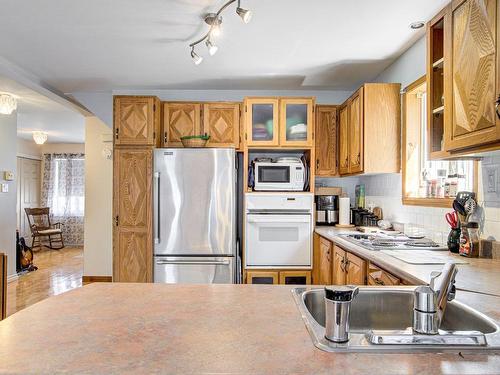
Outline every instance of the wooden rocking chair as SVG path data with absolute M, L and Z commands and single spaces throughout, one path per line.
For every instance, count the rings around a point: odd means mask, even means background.
M 32 235 L 32 242 L 31 247 L 34 251 L 36 246 L 40 251 L 42 247 L 41 237 L 48 237 L 49 241 L 49 248 L 57 250 L 61 249 L 65 247 L 61 227 L 63 224 L 58 222 L 56 223 L 51 223 L 50 218 L 50 210 L 47 206 L 43 208 L 25 208 L 28 220 Z

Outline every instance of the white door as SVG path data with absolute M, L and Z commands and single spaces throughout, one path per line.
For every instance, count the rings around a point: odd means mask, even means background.
M 310 215 L 290 214 L 247 214 L 246 251 L 246 265 L 250 267 L 307 267 L 311 266 L 311 237 L 312 231 Z
M 17 225 L 21 237 L 25 237 L 27 243 L 30 243 L 31 234 L 27 218 L 24 209 L 27 208 L 40 207 L 41 171 L 41 161 L 27 158 L 17 157 L 18 176 L 17 207 L 18 211 L 17 213 L 18 221 Z

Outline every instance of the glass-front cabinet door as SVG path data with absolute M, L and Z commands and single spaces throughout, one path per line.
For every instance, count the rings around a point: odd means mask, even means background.
M 279 144 L 278 125 L 278 106 L 279 100 L 276 98 L 245 98 L 246 138 L 246 142 L 248 146 L 276 146 Z
M 314 129 L 313 122 L 313 117 L 314 99 L 310 98 L 282 98 L 280 101 L 280 145 L 285 146 L 313 146 L 313 133 Z

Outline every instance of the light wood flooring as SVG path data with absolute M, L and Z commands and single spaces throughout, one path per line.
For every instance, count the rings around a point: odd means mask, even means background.
M 7 289 L 7 316 L 12 314 L 42 300 L 54 295 L 60 294 L 72 289 L 77 288 L 82 286 L 83 265 L 83 247 L 67 247 L 61 250 L 56 250 L 44 249 L 34 253 L 34 264 L 38 267 L 37 271 L 32 272 L 19 276 L 19 279 L 8 284 Z

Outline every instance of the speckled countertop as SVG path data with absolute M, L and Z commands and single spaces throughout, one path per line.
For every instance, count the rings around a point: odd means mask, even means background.
M 370 261 L 376 264 L 387 271 L 411 283 L 420 284 L 429 282 L 431 271 L 440 271 L 444 265 L 430 265 L 410 264 L 378 251 L 368 250 L 339 237 L 339 234 L 346 233 L 346 230 L 341 230 L 334 227 L 318 227 L 314 230 L 322 236 L 336 243 L 341 247 Z M 457 288 L 467 291 L 492 294 L 496 296 L 500 296 L 500 260 L 469 258 L 465 258 L 458 255 L 447 252 L 450 261 L 458 260 L 468 262 L 468 264 L 461 264 L 457 265 L 458 271 L 456 278 L 456 284 Z M 413 250 L 417 252 L 420 250 Z
M 0 323 L 0 373 L 39 374 L 69 373 L 76 374 L 193 374 L 197 373 L 226 374 L 419 374 L 465 374 L 500 373 L 500 354 L 482 352 L 473 355 L 445 354 L 392 354 L 326 353 L 314 347 L 291 295 L 289 286 L 240 285 L 186 285 L 95 283 L 45 300 L 16 313 Z M 500 298 L 476 295 L 476 305 L 484 305 L 500 314 Z M 466 297 L 467 292 L 459 292 L 457 298 Z

